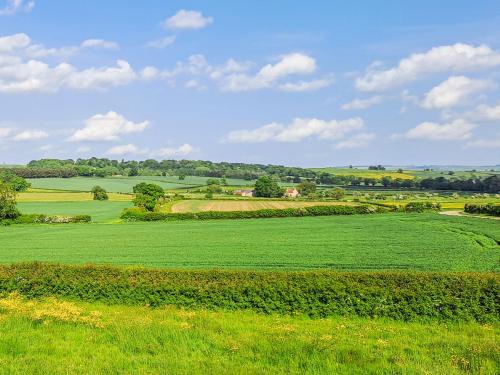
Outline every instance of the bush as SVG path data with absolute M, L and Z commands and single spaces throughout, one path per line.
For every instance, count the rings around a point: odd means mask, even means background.
M 441 208 L 441 204 L 437 202 L 409 202 L 404 208 L 405 212 L 416 212 L 421 213 L 427 211 L 439 211 Z
M 464 210 L 466 213 L 477 214 L 482 214 L 494 216 L 500 216 L 500 204 L 491 204 L 493 203 L 485 204 L 474 204 L 468 203 L 464 205 Z
M 94 200 L 100 200 L 98 201 L 108 200 L 109 198 L 107 193 L 105 189 L 99 186 L 94 186 L 91 191 Z
M 359 206 L 315 206 L 300 208 L 276 209 L 266 209 L 251 211 L 213 211 L 178 213 L 170 213 L 148 212 L 137 208 L 125 209 L 121 216 L 122 220 L 133 221 L 168 221 L 191 220 L 231 219 L 275 218 L 285 217 L 321 216 L 340 215 L 369 214 L 381 211 L 377 208 L 365 205 Z
M 78 223 L 87 223 L 91 222 L 91 216 L 87 215 L 65 216 L 58 215 L 54 215 L 50 216 L 42 214 L 23 214 L 13 219 L 0 221 L 0 225 L 23 224 L 55 224 Z
M 268 314 L 303 314 L 314 318 L 336 316 L 384 317 L 406 321 L 419 320 L 498 322 L 500 318 L 500 276 L 495 273 L 430 273 L 396 272 L 349 272 L 315 271 L 299 272 L 171 270 L 135 269 L 103 266 L 75 266 L 31 263 L 0 266 L 0 294 L 17 292 L 26 297 L 33 298 L 52 296 L 93 302 L 97 301 L 112 304 L 145 305 L 153 306 L 172 305 L 191 309 L 236 310 L 246 309 Z

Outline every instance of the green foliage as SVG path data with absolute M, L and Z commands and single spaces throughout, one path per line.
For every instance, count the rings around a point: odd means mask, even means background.
M 16 207 L 16 199 L 17 193 L 12 186 L 6 183 L 0 183 L 0 220 L 9 219 L 14 219 L 20 215 L 20 213 Z
M 6 293 L 17 292 L 29 298 L 53 296 L 96 302 L 157 306 L 170 305 L 181 307 L 227 310 L 247 309 L 262 313 L 303 314 L 315 318 L 337 315 L 367 317 L 384 317 L 406 321 L 429 319 L 448 321 L 463 321 L 496 322 L 500 320 L 500 276 L 496 274 L 448 273 L 421 273 L 389 272 L 381 273 L 312 271 L 304 272 L 191 271 L 177 271 L 115 268 L 102 266 L 68 266 L 34 263 L 0 267 L 0 292 Z
M 135 209 L 125 209 L 120 219 L 130 221 L 168 221 L 191 220 L 235 219 L 275 218 L 288 217 L 321 216 L 364 214 L 370 214 L 378 211 L 371 206 L 366 205 L 356 206 L 315 206 L 298 208 L 276 209 L 266 209 L 251 211 L 210 211 L 177 213 L 171 213 L 151 212 Z
M 8 170 L 0 170 L 0 183 L 4 183 L 10 186 L 14 191 L 18 192 L 22 192 L 27 190 L 31 185 L 31 184 L 27 182 L 24 178 L 19 176 Z
M 308 181 L 306 180 L 297 185 L 296 190 L 303 196 L 308 196 L 311 194 L 316 192 L 316 185 L 314 182 Z
M 221 185 L 221 181 L 219 179 L 209 178 L 206 182 L 207 186 L 212 185 Z
M 482 214 L 494 216 L 500 216 L 500 204 L 495 204 L 491 203 L 485 204 L 480 204 L 466 203 L 464 207 L 464 211 L 467 213 L 476 214 Z
M 419 213 L 427 211 L 437 211 L 441 210 L 441 204 L 438 202 L 409 202 L 404 208 L 405 212 L 415 212 Z
M 266 197 L 271 198 L 282 197 L 284 190 L 280 187 L 278 183 L 268 176 L 259 177 L 255 184 L 255 195 L 258 197 Z
M 218 194 L 222 193 L 222 189 L 220 185 L 216 184 L 211 184 L 207 186 L 207 191 L 213 194 Z
M 87 223 L 91 222 L 91 216 L 87 215 L 80 215 L 70 216 L 56 215 L 34 214 L 24 214 L 9 220 L 4 220 L 0 222 L 1 225 L 24 224 L 60 224 L 83 223 Z
M 345 196 L 346 192 L 344 189 L 340 188 L 337 188 L 329 190 L 326 192 L 326 196 L 337 200 L 341 200 Z
M 141 208 L 145 209 L 147 211 L 154 211 L 160 198 L 164 197 L 164 190 L 159 186 L 155 184 L 141 183 L 134 186 L 133 191 L 136 195 L 133 201 L 134 205 Z
M 105 189 L 100 186 L 94 186 L 91 191 L 91 192 L 93 195 L 93 199 L 96 200 L 100 201 L 107 200 L 109 199 L 108 195 Z

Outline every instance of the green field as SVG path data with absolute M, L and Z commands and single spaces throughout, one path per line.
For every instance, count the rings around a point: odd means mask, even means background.
M 73 202 L 24 202 L 18 203 L 19 210 L 24 214 L 36 214 L 57 215 L 66 215 L 70 216 L 77 215 L 90 215 L 93 222 L 105 222 L 118 220 L 122 210 L 132 206 L 132 202 L 106 201 L 77 201 Z
M 102 304 L 74 303 L 51 299 L 28 302 L 14 295 L 0 300 L 0 361 L 2 373 L 58 374 L 78 374 L 82 373 L 103 374 L 117 373 L 240 374 L 360 374 L 403 373 L 460 374 L 466 373 L 498 374 L 500 357 L 498 346 L 499 337 L 499 325 L 415 323 L 405 323 L 380 319 L 338 318 L 312 320 L 301 317 L 264 316 L 249 312 L 223 312 L 189 311 L 169 307 L 156 309 L 141 307 L 107 306 Z
M 242 220 L 132 223 L 115 224 L 47 225 L 16 225 L 8 227 L 0 227 L 1 263 L 28 261 L 41 261 L 71 263 L 100 263 L 177 268 L 293 269 L 384 270 L 457 271 L 500 271 L 500 251 L 497 243 L 500 238 L 500 226 L 493 220 L 453 217 L 447 217 L 436 214 L 380 214 L 368 215 Z
M 185 180 L 179 180 L 177 176 L 169 176 L 165 177 L 159 176 L 151 176 L 121 177 L 117 176 L 104 178 L 90 177 L 60 178 L 48 178 L 28 179 L 33 188 L 42 189 L 52 189 L 72 191 L 90 191 L 94 185 L 98 185 L 110 192 L 129 193 L 133 192 L 133 186 L 141 182 L 154 183 L 161 186 L 164 189 L 187 189 L 199 186 L 205 186 L 209 177 L 186 176 Z M 240 186 L 253 185 L 252 181 L 233 179 L 227 179 L 229 185 Z

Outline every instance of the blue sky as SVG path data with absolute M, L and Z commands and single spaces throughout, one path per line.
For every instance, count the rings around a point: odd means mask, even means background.
M 279 1 L 89 1 L 0 0 L 0 163 L 20 163 L 41 157 L 70 158 L 97 156 L 121 159 L 180 158 L 309 166 L 386 164 L 401 165 L 443 164 L 488 165 L 500 163 L 500 3 L 496 1 L 317 1 L 301 2 Z

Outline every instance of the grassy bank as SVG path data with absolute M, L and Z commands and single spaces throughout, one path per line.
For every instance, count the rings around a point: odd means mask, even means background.
M 336 318 L 313 320 L 300 317 L 264 316 L 249 312 L 216 312 L 183 310 L 169 307 L 157 309 L 141 307 L 106 306 L 101 304 L 69 303 L 53 299 L 27 302 L 15 296 L 0 299 L 0 361 L 2 372 L 12 374 L 81 374 L 139 373 L 144 374 L 165 373 L 188 374 L 226 373 L 237 374 L 340 374 L 422 373 L 441 374 L 498 374 L 500 358 L 498 343 L 500 339 L 498 325 L 480 325 L 476 323 L 446 324 L 405 323 L 378 319 Z

